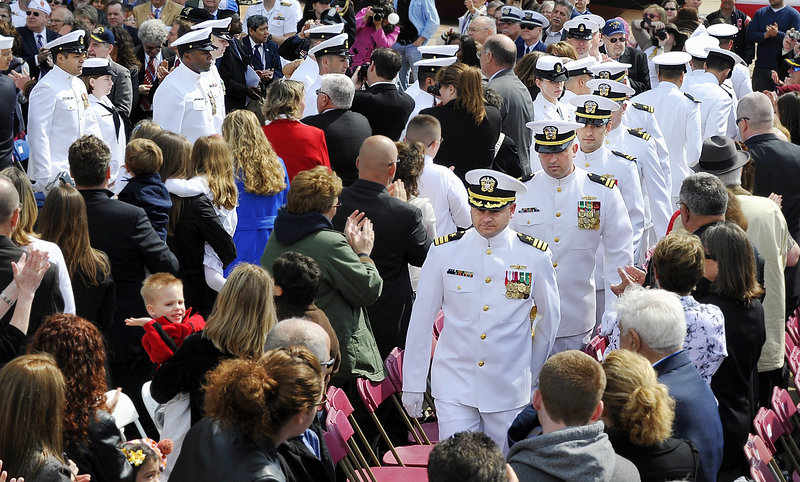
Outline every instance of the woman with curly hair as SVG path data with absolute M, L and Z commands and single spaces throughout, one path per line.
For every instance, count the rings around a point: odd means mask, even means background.
M 36 332 L 28 348 L 28 353 L 46 353 L 52 356 L 65 379 L 65 395 L 66 405 L 63 418 L 64 430 L 64 453 L 75 462 L 81 474 L 90 474 L 93 480 L 123 480 L 131 474 L 131 468 L 121 450 L 122 436 L 111 415 L 116 401 L 106 404 L 106 355 L 103 338 L 98 328 L 88 321 L 78 316 L 66 314 L 56 314 L 46 319 Z
M 699 463 L 699 454 L 693 443 L 682 440 L 671 438 L 675 401 L 670 397 L 666 386 L 658 382 L 656 373 L 647 359 L 637 353 L 626 350 L 617 350 L 610 353 L 602 363 L 606 378 L 606 386 L 602 398 L 604 409 L 602 419 L 606 426 L 606 431 L 616 453 L 634 463 L 639 471 L 642 482 L 657 482 L 673 480 L 696 480 Z
M 238 222 L 233 238 L 237 251 L 237 257 L 227 268 L 225 274 L 227 275 L 238 262 L 258 263 L 273 229 L 274 222 L 278 209 L 286 203 L 289 186 L 289 180 L 283 160 L 276 154 L 269 141 L 261 130 L 256 115 L 248 110 L 237 110 L 228 114 L 223 122 L 222 131 L 223 137 L 232 151 L 235 181 L 239 195 L 237 208 Z
M 318 359 L 306 348 L 294 346 L 269 351 L 259 359 L 250 360 L 242 359 L 222 362 L 207 378 L 205 407 L 206 417 L 190 429 L 184 441 L 182 450 L 169 480 L 176 482 L 206 480 L 231 480 L 231 474 L 236 474 L 237 480 L 286 480 L 278 459 L 276 447 L 290 438 L 302 435 L 310 425 L 324 401 L 322 368 Z

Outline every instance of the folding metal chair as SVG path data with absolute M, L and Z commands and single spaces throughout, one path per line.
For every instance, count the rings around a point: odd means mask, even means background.
M 327 402 L 328 406 L 336 410 L 343 412 L 361 441 L 371 459 L 376 465 L 380 465 L 380 461 L 372 449 L 363 432 L 353 416 L 354 409 L 349 399 L 346 394 L 342 389 L 335 387 L 330 387 L 327 394 Z
M 790 357 L 792 351 L 796 345 L 793 340 L 791 336 L 788 332 L 785 332 L 785 351 L 784 349 L 786 363 L 788 365 Z
M 118 401 L 111 415 L 115 418 L 115 423 L 122 432 L 126 426 L 133 423 L 138 431 L 141 437 L 147 436 L 146 432 L 139 421 L 139 415 L 130 397 L 124 393 L 120 392 Z M 113 399 L 117 390 L 109 390 L 105 395 L 107 404 Z
M 410 417 L 409 418 L 414 426 L 414 430 L 409 432 L 409 441 L 419 444 L 429 444 L 438 442 L 438 423 L 432 422 L 421 424 L 416 418 Z M 404 351 L 396 346 L 389 354 L 384 362 L 388 378 L 395 387 L 396 392 L 402 392 L 402 368 Z M 431 409 L 434 410 L 433 401 L 427 393 L 424 393 L 425 399 Z
M 385 467 L 370 467 L 353 439 L 354 431 L 345 414 L 339 410 L 331 409 L 328 413 L 326 420 L 327 431 L 323 434 L 334 464 L 339 464 L 346 476 L 348 481 L 357 482 L 401 482 L 416 481 L 427 482 L 427 469 L 423 467 L 403 467 L 399 466 Z
M 602 362 L 604 358 L 604 354 L 608 344 L 607 338 L 602 336 L 596 335 L 590 341 L 584 348 L 583 351 L 594 358 L 599 362 Z
M 786 332 L 790 334 L 795 345 L 800 344 L 800 320 L 797 316 L 793 315 L 788 318 L 786 325 Z
M 748 434 L 748 439 L 744 447 L 744 452 L 751 470 L 751 474 L 754 480 L 768 482 L 786 482 L 778 465 L 774 458 L 762 439 L 757 435 Z
M 356 381 L 359 394 L 373 421 L 376 425 L 383 439 L 389 447 L 390 451 L 384 454 L 383 462 L 388 465 L 412 466 L 421 467 L 427 466 L 428 457 L 434 445 L 418 445 L 395 447 L 375 413 L 378 408 L 385 400 L 390 399 L 406 425 L 409 431 L 414 431 L 413 427 L 401 404 L 396 397 L 396 389 L 388 378 L 378 383 L 360 378 Z
M 797 374 L 800 369 L 800 346 L 796 345 L 790 353 L 788 363 L 789 363 L 789 367 L 792 373 Z
M 790 442 L 791 438 L 786 433 L 782 424 L 773 410 L 762 407 L 759 410 L 753 422 L 756 432 L 763 440 L 768 449 L 774 454 L 786 458 L 791 463 L 793 470 L 800 471 L 800 466 L 797 461 L 799 454 L 791 449 Z M 781 447 L 781 451 L 776 450 L 779 445 Z

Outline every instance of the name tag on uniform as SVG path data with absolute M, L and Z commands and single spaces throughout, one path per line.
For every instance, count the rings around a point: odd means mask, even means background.
M 582 200 L 578 202 L 578 227 L 581 229 L 599 229 L 601 212 L 601 201 L 588 201 Z
M 205 110 L 205 99 L 203 98 L 196 98 L 194 99 L 193 100 L 193 109 L 196 110 Z
M 471 279 L 474 275 L 474 273 L 472 272 L 461 270 L 452 269 L 448 269 L 447 274 L 466 277 Z
M 506 298 L 513 299 L 526 299 L 530 298 L 531 288 L 532 273 L 519 271 L 513 270 L 515 271 L 506 271 L 505 280 Z
M 518 209 L 518 213 L 529 213 L 540 212 L 539 208 L 535 207 L 527 207 L 523 208 Z

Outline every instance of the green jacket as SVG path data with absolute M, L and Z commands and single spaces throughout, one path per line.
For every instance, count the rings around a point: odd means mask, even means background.
M 383 282 L 373 261 L 369 258 L 357 256 L 342 233 L 331 229 L 323 229 L 312 233 L 293 243 L 281 244 L 275 235 L 270 236 L 260 263 L 265 269 L 270 270 L 274 260 L 284 253 L 292 251 L 311 257 L 319 264 L 322 275 L 318 294 L 315 303 L 327 316 L 338 337 L 341 353 L 341 365 L 333 381 L 345 381 L 361 377 L 380 382 L 384 377 L 384 368 L 365 308 L 374 303 L 381 294 Z

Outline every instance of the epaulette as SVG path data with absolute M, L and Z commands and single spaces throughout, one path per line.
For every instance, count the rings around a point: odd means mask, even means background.
M 618 151 L 612 150 L 611 152 L 615 155 L 619 157 L 621 157 L 627 160 L 636 162 L 635 161 L 637 160 L 635 156 L 630 155 L 622 153 Z
M 639 103 L 633 102 L 635 103 L 632 103 L 633 107 L 639 110 L 642 110 L 650 113 L 654 113 L 654 108 L 651 106 Z
M 641 138 L 645 140 L 650 140 L 652 136 L 648 133 L 644 131 L 637 129 L 628 129 L 628 132 L 633 135 Z
M 602 176 L 597 174 L 589 173 L 588 178 L 592 181 L 605 186 L 609 188 L 613 188 L 616 184 L 615 179 Z
M 525 175 L 518 178 L 518 180 L 524 183 L 534 178 L 535 174 L 536 173 L 532 173 Z
M 526 235 L 522 233 L 517 233 L 519 240 L 536 248 L 542 251 L 546 251 L 548 248 L 548 243 L 542 240 Z
M 463 231 L 457 231 L 453 233 L 444 236 L 438 237 L 434 239 L 434 245 L 438 246 L 439 245 L 444 244 L 451 241 L 457 240 L 464 236 L 466 232 L 465 230 Z
M 697 99 L 688 93 L 684 91 L 684 95 L 689 99 L 695 103 L 701 103 L 701 101 Z
M 284 6 L 290 6 L 292 5 L 291 1 L 281 1 L 281 5 Z

